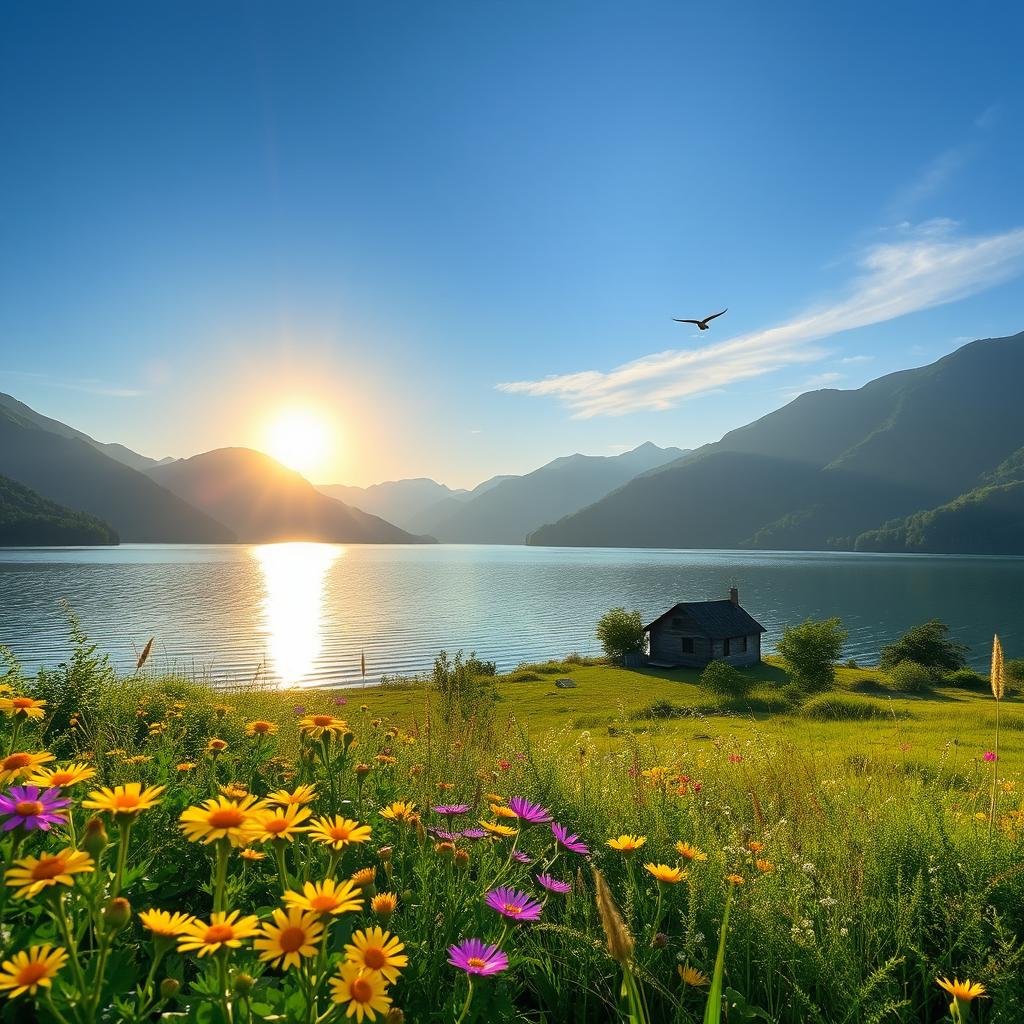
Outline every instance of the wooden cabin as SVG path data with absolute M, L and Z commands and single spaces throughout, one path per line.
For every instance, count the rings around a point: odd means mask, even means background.
M 728 600 L 678 603 L 644 628 L 649 637 L 649 663 L 660 666 L 673 667 L 683 666 L 703 668 L 712 661 L 721 660 L 736 666 L 757 665 L 761 659 L 761 636 L 766 629 L 740 606 L 737 588 L 731 588 Z

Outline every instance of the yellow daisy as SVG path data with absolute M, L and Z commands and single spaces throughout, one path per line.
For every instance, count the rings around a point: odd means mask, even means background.
M 256 720 L 246 724 L 246 734 L 251 737 L 271 736 L 278 733 L 279 728 L 277 724 L 273 722 L 265 720 Z
M 358 870 L 352 874 L 351 879 L 352 883 L 365 895 L 374 895 L 375 891 L 376 867 L 372 866 Z
M 647 863 L 643 867 L 659 882 L 669 884 L 675 884 L 681 882 L 688 876 L 688 872 L 680 868 L 662 864 Z
M 701 987 L 709 985 L 710 979 L 707 975 L 700 971 L 687 965 L 678 965 L 677 969 L 684 986 Z
M 94 777 L 96 773 L 95 769 L 83 763 L 74 763 L 62 768 L 43 768 L 31 775 L 27 780 L 28 784 L 47 788 L 52 787 L 67 788 Z
M 0 697 L 0 711 L 7 715 L 39 720 L 45 716 L 44 706 L 48 704 L 46 700 L 38 700 L 25 696 L 14 696 L 12 697 Z
M 405 945 L 396 937 L 378 927 L 356 931 L 353 935 L 351 943 L 345 945 L 346 959 L 350 963 L 354 963 L 366 970 L 380 973 L 388 983 L 395 983 L 402 969 L 408 965 L 408 957 L 402 953 Z
M 284 904 L 324 915 L 329 914 L 334 915 L 352 911 L 357 911 L 363 908 L 363 900 L 360 889 L 348 880 L 337 883 L 332 878 L 318 883 L 306 882 L 301 893 L 294 891 L 286 892 L 283 897 Z
M 954 1000 L 961 1002 L 969 1002 L 979 997 L 984 997 L 987 991 L 984 985 L 966 979 L 962 982 L 955 978 L 951 980 L 943 977 L 935 979 L 938 985 L 952 996 Z
M 376 895 L 372 898 L 370 906 L 373 913 L 386 925 L 397 909 L 398 898 L 396 894 L 392 892 L 384 892 Z
M 315 739 L 319 739 L 347 732 L 348 728 L 347 722 L 326 714 L 304 716 L 298 723 L 299 731 L 304 735 Z
M 514 811 L 509 808 L 495 803 L 489 804 L 493 816 L 513 819 L 517 819 L 518 815 Z
M 243 798 L 249 794 L 248 788 L 243 784 L 236 782 L 230 782 L 219 787 L 219 792 L 228 798 L 237 800 Z
M 482 797 L 490 803 L 505 803 L 505 797 L 495 793 L 485 793 Z
M 395 801 L 380 810 L 380 816 L 388 820 L 403 821 L 408 821 L 416 815 L 416 804 L 410 801 Z
M 518 834 L 518 830 L 509 826 L 498 823 L 481 820 L 480 825 L 486 830 L 494 835 L 507 838 L 514 836 Z
M 200 805 L 188 808 L 179 816 L 180 826 L 189 841 L 209 844 L 220 839 L 227 839 L 233 847 L 249 846 L 255 834 L 254 816 L 256 812 L 262 809 L 263 805 L 255 796 L 249 795 L 238 801 L 232 801 L 222 796 L 205 800 Z
M 308 831 L 308 827 L 301 824 L 310 817 L 311 811 L 307 808 L 297 805 L 291 805 L 284 808 L 274 808 L 258 812 L 253 818 L 254 840 L 259 841 L 291 841 L 295 835 Z
M 323 935 L 324 927 L 318 920 L 318 915 L 293 906 L 287 912 L 279 908 L 272 912 L 273 923 L 264 923 L 253 945 L 262 960 L 284 969 L 300 966 L 302 957 L 313 957 L 319 952 L 318 944 Z
M 367 825 L 360 825 L 357 821 L 339 816 L 333 818 L 323 817 L 314 820 L 309 829 L 311 838 L 336 850 L 341 850 L 351 844 L 358 843 L 363 843 L 369 840 L 371 835 L 371 827 Z
M 774 872 L 775 866 L 772 861 L 765 859 L 757 859 L 755 862 L 757 869 L 761 872 L 766 874 Z
M 249 861 L 256 862 L 264 860 L 266 858 L 266 854 L 255 849 L 247 847 L 241 850 L 239 856 L 243 859 Z
M 200 957 L 217 953 L 221 948 L 239 948 L 244 940 L 260 933 L 258 918 L 254 915 L 239 918 L 240 911 L 236 910 L 229 913 L 219 912 L 213 913 L 209 922 L 195 919 L 184 926 L 178 940 L 178 952 L 194 951 Z
M 180 936 L 187 925 L 195 920 L 192 916 L 181 912 L 172 912 L 154 909 L 150 909 L 139 913 L 139 920 L 153 935 L 167 938 Z
M 332 1000 L 339 1005 L 347 1005 L 346 1016 L 350 1018 L 354 1016 L 358 1024 L 367 1019 L 372 1022 L 376 1020 L 378 1014 L 387 1014 L 391 1004 L 391 999 L 387 994 L 387 984 L 381 975 L 372 971 L 363 972 L 358 964 L 346 962 L 339 965 L 337 975 L 330 980 Z
M 165 791 L 165 786 L 156 786 L 143 789 L 141 782 L 133 782 L 111 788 L 105 787 L 90 792 L 88 798 L 81 803 L 84 808 L 113 813 L 119 821 L 132 821 L 144 810 L 150 809 L 158 803 L 161 795 Z
M 273 804 L 286 806 L 295 804 L 302 805 L 313 802 L 318 795 L 313 785 L 299 785 L 292 791 L 281 789 L 268 795 L 267 802 Z
M 229 743 L 221 738 L 214 737 L 209 739 L 206 746 L 206 750 L 208 753 L 217 754 L 222 753 L 229 748 Z
M 615 838 L 611 839 L 607 841 L 607 845 L 611 848 L 619 852 L 626 854 L 631 854 L 645 844 L 647 840 L 645 836 L 639 836 L 627 834 L 623 834 Z
M 744 878 L 738 874 L 733 873 L 725 876 L 725 880 L 735 885 L 740 885 L 745 884 Z
M 19 888 L 15 895 L 19 898 L 33 897 L 44 889 L 58 884 L 72 886 L 74 874 L 94 871 L 93 859 L 86 853 L 70 847 L 57 853 L 43 853 L 40 857 L 30 856 L 17 860 L 12 867 L 5 872 L 6 885 Z
M 180 772 L 185 772 L 193 770 L 197 767 L 196 763 L 192 762 L 183 762 L 176 765 L 176 770 Z
M 707 861 L 708 855 L 696 847 L 683 841 L 680 841 L 675 844 L 676 851 L 684 858 L 691 861 L 698 862 Z
M 0 970 L 0 990 L 4 991 L 10 999 L 25 993 L 35 995 L 40 987 L 50 988 L 53 979 L 65 964 L 68 958 L 65 949 L 47 944 L 31 946 L 29 950 L 16 953 L 9 959 L 4 961 Z
M 54 754 L 43 752 L 16 752 L 9 755 L 0 760 L 0 785 L 16 780 L 33 773 L 42 765 L 54 760 Z

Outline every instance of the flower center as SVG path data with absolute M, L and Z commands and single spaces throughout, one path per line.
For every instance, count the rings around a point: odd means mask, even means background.
M 477 957 L 470 957 L 467 961 L 468 966 L 478 969 L 486 968 L 486 962 L 484 959 Z
M 254 733 L 259 734 L 267 733 L 271 727 L 269 722 L 256 722 L 253 726 Z
M 36 801 L 31 801 L 27 800 L 18 802 L 15 806 L 15 813 L 22 817 L 28 817 L 41 814 L 45 810 L 43 803 Z
M 353 1000 L 362 1003 L 369 1003 L 373 997 L 373 987 L 365 978 L 358 977 L 351 982 L 350 991 Z
M 66 865 L 62 856 L 43 856 L 40 860 L 32 869 L 32 876 L 35 881 L 52 879 L 65 872 Z
M 345 827 L 336 826 L 331 828 L 329 833 L 334 840 L 347 840 L 350 836 L 350 830 Z
M 17 981 L 20 986 L 30 986 L 34 985 L 41 979 L 47 976 L 48 970 L 46 964 L 41 962 L 33 962 L 26 965 L 18 972 Z
M 523 912 L 523 908 L 519 905 L 506 903 L 502 905 L 505 912 L 511 915 L 517 915 Z
M 32 756 L 26 753 L 17 753 L 8 756 L 1 762 L 3 769 L 9 771 L 24 768 L 32 763 Z
M 337 905 L 337 901 L 333 896 L 326 894 L 319 894 L 310 899 L 310 907 L 317 912 L 326 912 L 332 910 Z
M 138 808 L 139 804 L 139 797 L 133 794 L 123 793 L 116 796 L 114 802 L 115 806 L 119 809 L 124 810 L 133 810 Z
M 70 772 L 53 772 L 49 779 L 49 783 L 54 786 L 61 787 L 69 785 L 75 780 Z
M 274 818 L 266 821 L 263 826 L 266 831 L 273 834 L 279 834 L 288 830 L 291 823 L 287 818 Z
M 318 728 L 324 728 L 330 725 L 333 721 L 333 717 L 328 715 L 314 715 L 311 720 L 314 726 Z
M 32 707 L 34 702 L 31 698 L 23 697 L 16 697 L 12 699 L 12 707 L 16 709 L 22 709 Z
M 386 965 L 388 958 L 383 949 L 376 947 L 368 947 L 363 952 L 363 961 L 366 967 L 375 970 L 379 970 Z
M 208 822 L 211 827 L 219 829 L 239 828 L 245 820 L 244 814 L 236 808 L 222 808 L 213 811 L 209 816 Z
M 287 927 L 280 932 L 279 941 L 280 948 L 287 953 L 291 953 L 297 951 L 305 944 L 306 936 L 305 932 L 302 928 L 296 927 Z
M 233 928 L 227 924 L 216 924 L 209 927 L 206 932 L 203 940 L 207 944 L 223 943 L 233 938 Z

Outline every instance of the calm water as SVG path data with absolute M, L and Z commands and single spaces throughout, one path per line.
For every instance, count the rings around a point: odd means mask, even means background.
M 507 670 L 520 662 L 573 652 L 597 653 L 592 628 L 602 612 L 615 604 L 639 608 L 649 620 L 678 600 L 726 597 L 730 584 L 739 586 L 742 604 L 766 626 L 769 651 L 786 623 L 838 615 L 850 632 L 848 655 L 870 663 L 882 645 L 908 627 L 936 616 L 951 624 L 979 667 L 986 663 L 993 630 L 1001 632 L 1010 657 L 1024 655 L 1024 559 L 718 551 L 666 551 L 475 546 L 343 546 L 299 543 L 257 546 L 194 546 L 128 545 L 112 549 L 0 549 L 0 639 L 30 668 L 59 662 L 68 652 L 67 628 L 58 601 L 69 601 L 89 634 L 120 668 L 129 668 L 150 635 L 155 635 L 153 667 L 187 671 L 216 680 L 265 678 L 278 683 L 314 685 L 360 681 L 360 654 L 365 651 L 368 682 L 385 673 L 412 673 L 428 668 L 439 648 L 473 650 Z

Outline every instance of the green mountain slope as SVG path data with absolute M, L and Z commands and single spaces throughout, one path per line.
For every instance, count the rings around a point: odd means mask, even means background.
M 86 512 L 110 524 L 124 542 L 201 543 L 229 542 L 235 539 L 230 530 L 158 485 L 145 475 L 104 454 L 88 441 L 39 427 L 19 410 L 0 405 L 0 473 L 24 485 L 62 506 Z
M 575 455 L 559 458 L 524 476 L 507 478 L 469 498 L 445 509 L 446 514 L 437 521 L 425 523 L 432 535 L 442 542 L 473 543 L 522 544 L 530 532 L 542 524 L 588 505 L 646 471 L 674 460 L 684 453 L 679 448 L 662 449 L 649 442 L 629 452 L 610 457 Z
M 1024 436 L 1024 405 L 1017 397 L 1024 368 L 1024 333 L 1012 337 L 974 342 L 928 366 L 885 376 L 855 391 L 821 391 L 804 395 L 782 408 L 669 465 L 637 479 L 589 507 L 532 533 L 530 544 L 680 547 L 853 548 L 861 535 L 926 509 L 936 509 L 985 483 L 984 477 L 1020 449 Z
M 303 477 L 260 452 L 243 448 L 224 448 L 149 469 L 148 474 L 159 484 L 232 529 L 240 541 L 256 543 L 289 540 L 312 540 L 345 543 L 414 543 L 424 541 L 381 519 L 322 494 Z
M 88 514 L 73 511 L 43 497 L 31 489 L 4 476 L 0 476 L 0 546 L 50 546 L 117 545 L 119 536 L 109 525 Z

